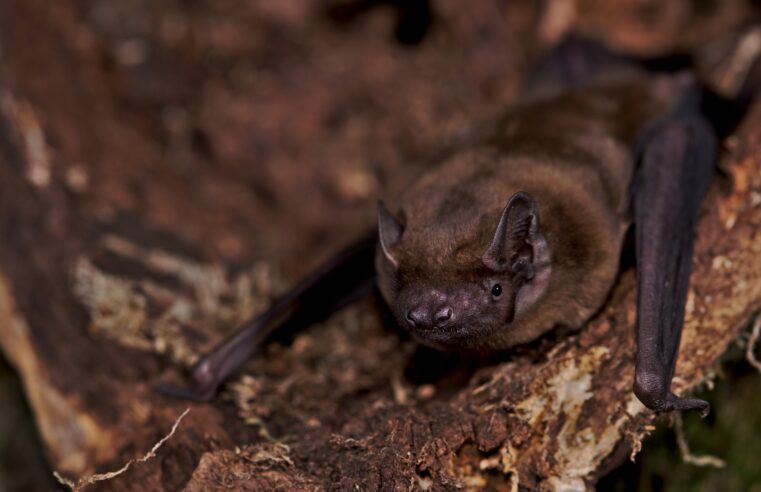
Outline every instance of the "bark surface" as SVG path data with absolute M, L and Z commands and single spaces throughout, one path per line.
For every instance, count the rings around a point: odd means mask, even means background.
M 453 490 L 461 488 L 583 490 L 627 455 L 656 418 L 631 393 L 634 353 L 634 274 L 624 269 L 606 307 L 580 332 L 555 335 L 491 359 L 437 354 L 419 347 L 383 320 L 389 316 L 369 298 L 288 339 L 271 343 L 213 403 L 192 405 L 162 398 L 151 389 L 158 381 L 180 381 L 180 370 L 242 320 L 260 311 L 292 282 L 373 224 L 376 196 L 398 189 L 433 155 L 487 123 L 512 102 L 526 69 L 542 50 L 572 26 L 631 53 L 650 55 L 692 47 L 747 18 L 742 1 L 719 2 L 708 12 L 678 1 L 659 6 L 634 1 L 523 2 L 480 2 L 465 10 L 456 0 L 432 0 L 430 24 L 422 13 L 381 2 L 113 0 L 6 0 L 0 6 L 0 346 L 20 374 L 53 467 L 68 478 L 116 469 L 151 450 L 189 405 L 192 409 L 153 458 L 133 465 L 127 472 L 92 488 L 115 490 Z M 699 225 L 685 327 L 674 386 L 680 394 L 712 380 L 722 355 L 761 304 L 761 105 L 756 105 L 726 147 L 722 168 L 707 198 Z

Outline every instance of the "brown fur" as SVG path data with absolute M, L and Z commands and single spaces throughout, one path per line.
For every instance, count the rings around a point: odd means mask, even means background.
M 532 340 L 559 324 L 579 326 L 601 306 L 616 276 L 623 236 L 628 225 L 627 206 L 628 191 L 633 175 L 633 139 L 651 121 L 668 110 L 672 101 L 677 101 L 678 84 L 675 79 L 628 74 L 621 77 L 599 82 L 584 89 L 551 95 L 522 105 L 507 116 L 490 138 L 455 153 L 419 177 L 398 199 L 391 202 L 393 212 L 405 222 L 402 239 L 391 249 L 400 266 L 398 273 L 378 257 L 379 287 L 388 303 L 394 307 L 395 286 L 420 281 L 442 284 L 464 280 L 482 265 L 481 258 L 488 245 L 505 203 L 515 192 L 528 191 L 539 204 L 540 229 L 550 246 L 552 269 L 549 286 L 540 300 L 519 318 L 484 339 L 468 340 L 467 346 L 500 349 Z

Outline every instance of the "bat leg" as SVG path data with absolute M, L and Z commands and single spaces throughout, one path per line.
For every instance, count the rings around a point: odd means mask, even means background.
M 658 412 L 678 410 L 698 410 L 706 414 L 709 410 L 708 403 L 700 399 L 676 396 L 671 390 L 671 382 L 678 353 L 692 260 L 693 238 L 701 200 L 707 189 L 713 173 L 716 153 L 716 138 L 713 129 L 697 110 L 689 111 L 683 106 L 675 114 L 650 128 L 641 142 L 641 158 L 634 192 L 635 226 L 638 294 L 637 317 L 637 348 L 634 393 L 647 407 Z
M 267 311 L 244 324 L 199 359 L 190 372 L 190 387 L 186 388 L 163 384 L 156 387 L 157 391 L 167 396 L 198 401 L 207 401 L 214 397 L 220 385 L 243 365 L 251 356 L 269 337 L 287 327 L 291 329 L 302 327 L 319 320 L 349 303 L 369 293 L 374 283 L 374 257 L 377 237 L 374 233 L 351 245 L 309 275 L 274 303 Z

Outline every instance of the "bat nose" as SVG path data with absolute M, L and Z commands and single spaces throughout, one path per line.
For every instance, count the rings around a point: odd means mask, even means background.
M 418 327 L 425 326 L 429 324 L 429 312 L 423 307 L 414 307 L 416 308 L 409 309 L 406 314 L 406 318 L 409 324 L 413 327 Z
M 432 327 L 441 328 L 446 326 L 452 321 L 453 315 L 453 311 L 451 307 L 447 306 L 437 309 L 432 314 L 431 310 L 421 306 L 410 309 L 407 311 L 406 316 L 407 321 L 412 327 L 421 328 L 426 327 L 430 328 Z
M 448 322 L 452 319 L 453 313 L 451 307 L 445 306 L 437 311 L 435 315 L 434 314 L 434 319 L 436 327 L 442 327 L 448 324 Z

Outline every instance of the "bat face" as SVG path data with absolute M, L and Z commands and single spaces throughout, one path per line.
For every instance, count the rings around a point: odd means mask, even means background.
M 405 285 L 400 290 L 395 303 L 392 307 L 398 322 L 424 343 L 434 346 L 450 346 L 469 347 L 475 345 L 480 345 L 479 340 L 488 340 L 494 331 L 508 329 L 516 314 L 516 290 L 510 277 L 496 272 L 486 272 L 471 281 L 445 282 L 431 282 L 419 281 Z M 434 274 L 428 278 L 435 278 Z
M 531 195 L 521 192 L 512 197 L 502 213 L 490 244 L 483 246 L 483 252 L 479 258 L 470 258 L 464 263 L 452 259 L 448 265 L 432 265 L 419 259 L 425 253 L 408 250 L 418 242 L 413 238 L 406 238 L 403 226 L 388 212 L 383 204 L 379 204 L 379 232 L 380 244 L 378 256 L 379 288 L 399 323 L 425 344 L 441 348 L 476 348 L 489 346 L 501 331 L 506 330 L 536 303 L 548 285 L 551 267 L 548 244 L 538 229 L 538 209 Z

